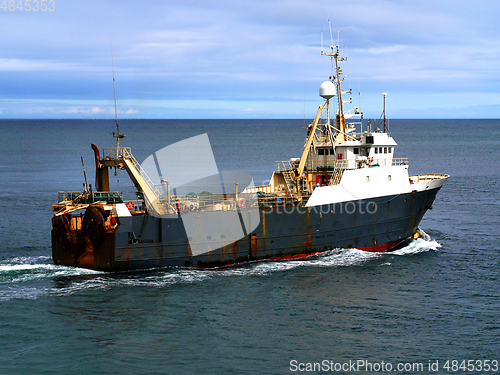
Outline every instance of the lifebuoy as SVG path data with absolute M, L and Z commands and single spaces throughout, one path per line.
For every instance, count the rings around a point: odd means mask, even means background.
M 126 207 L 130 210 L 133 210 L 134 208 L 134 203 L 131 201 L 130 201 L 126 203 Z
M 245 203 L 246 205 L 245 199 L 241 198 L 240 200 L 239 198 L 238 204 L 240 208 L 245 208 Z
M 373 161 L 373 157 L 368 157 L 367 160 L 367 165 L 369 166 Z

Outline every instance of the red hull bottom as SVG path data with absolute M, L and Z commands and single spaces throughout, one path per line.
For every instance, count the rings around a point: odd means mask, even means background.
M 369 252 L 386 252 L 391 250 L 397 247 L 405 241 L 401 241 L 403 242 L 388 244 L 371 246 L 369 247 L 359 247 L 356 249 Z
M 395 243 L 387 244 L 368 247 L 358 247 L 354 249 L 369 252 L 376 252 L 381 253 L 390 251 L 399 247 L 408 241 L 408 239 Z M 331 250 L 326 251 L 321 251 L 312 253 L 289 255 L 283 256 L 273 257 L 262 259 L 257 259 L 254 261 L 274 261 L 291 260 L 295 260 L 314 256 L 326 253 Z M 221 267 L 229 267 L 238 266 L 243 264 L 247 264 L 249 262 L 237 262 L 239 263 L 226 264 Z M 220 267 L 189 267 L 196 269 L 218 268 Z

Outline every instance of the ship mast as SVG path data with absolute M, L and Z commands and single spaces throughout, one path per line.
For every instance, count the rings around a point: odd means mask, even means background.
M 383 107 L 384 125 L 384 133 L 387 133 L 386 116 L 386 99 L 387 93 L 382 93 L 383 99 Z
M 331 81 L 335 83 L 338 95 L 338 107 L 337 122 L 336 126 L 339 132 L 336 138 L 337 142 L 341 142 L 345 141 L 345 136 L 346 132 L 345 125 L 345 118 L 343 108 L 342 92 L 341 87 L 341 82 L 345 79 L 341 79 L 340 76 L 342 73 L 338 63 L 347 59 L 343 58 L 339 58 L 340 53 L 338 45 L 332 45 L 330 46 L 332 53 L 326 53 L 322 50 L 322 55 L 329 56 L 334 59 L 334 64 L 335 68 L 333 77 L 330 77 Z M 328 120 L 330 117 L 329 106 L 328 106 L 327 111 Z

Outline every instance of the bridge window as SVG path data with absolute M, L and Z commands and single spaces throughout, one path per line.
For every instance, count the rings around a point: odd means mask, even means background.
M 355 147 L 357 148 L 353 148 L 353 153 L 356 155 L 360 154 L 359 153 L 359 148 Z

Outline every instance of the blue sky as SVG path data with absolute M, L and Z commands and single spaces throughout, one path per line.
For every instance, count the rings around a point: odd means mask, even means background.
M 338 29 L 343 50 L 349 59 L 342 67 L 347 77 L 343 89 L 353 88 L 353 105 L 360 106 L 366 117 L 378 117 L 382 109 L 382 91 L 387 93 L 387 112 L 391 118 L 494 118 L 500 116 L 500 1 L 480 0 L 362 0 L 339 1 L 327 0 L 231 0 L 203 1 L 179 0 L 138 2 L 125 0 L 101 2 L 52 0 L 53 11 L 0 10 L 0 118 L 114 118 L 111 43 L 113 48 L 119 118 L 313 118 L 321 99 L 318 95 L 319 86 L 331 73 L 330 59 L 320 55 L 322 31 L 325 48 L 330 44 L 329 17 L 336 43 Z

